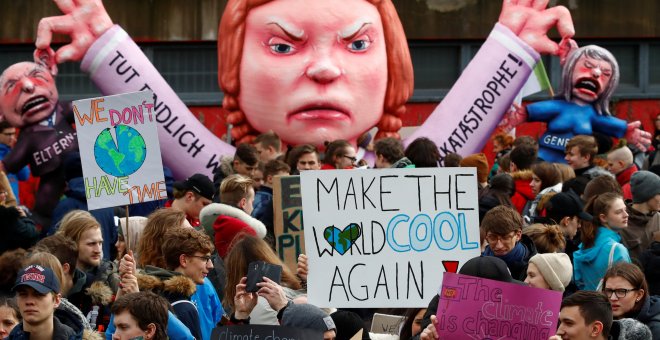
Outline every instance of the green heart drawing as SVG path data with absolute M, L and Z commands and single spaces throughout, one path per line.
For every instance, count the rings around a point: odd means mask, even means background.
M 326 227 L 324 233 L 324 237 L 329 244 L 339 253 L 342 255 L 344 255 L 361 235 L 361 231 L 359 225 L 355 223 L 352 223 L 345 227 L 343 231 L 333 226 Z

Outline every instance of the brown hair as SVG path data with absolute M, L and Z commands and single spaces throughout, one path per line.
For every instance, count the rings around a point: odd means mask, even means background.
M 115 315 L 127 310 L 137 322 L 140 329 L 144 331 L 148 330 L 148 325 L 153 323 L 156 327 L 155 335 L 152 339 L 157 340 L 164 340 L 168 339 L 166 332 L 168 321 L 168 316 L 169 304 L 166 299 L 150 291 L 141 291 L 139 292 L 126 294 L 116 299 L 113 303 L 110 311 Z
M 10 291 L 14 285 L 19 271 L 23 269 L 22 262 L 27 255 L 27 251 L 21 248 L 6 251 L 0 255 L 0 289 L 3 291 Z
M 288 288 L 296 290 L 301 288 L 300 281 L 280 259 L 267 242 L 259 238 L 248 235 L 239 238 L 235 238 L 234 242 L 224 260 L 226 267 L 226 273 L 227 277 L 223 304 L 229 306 L 231 310 L 234 310 L 234 296 L 236 292 L 236 286 L 242 278 L 247 275 L 248 265 L 252 262 L 257 261 L 261 261 L 282 266 L 282 276 L 281 285 Z
M 609 192 L 603 194 L 597 195 L 591 198 L 587 203 L 584 210 L 592 216 L 594 220 L 591 222 L 583 221 L 581 232 L 581 238 L 584 248 L 589 248 L 593 246 L 595 241 L 597 229 L 601 227 L 600 214 L 607 214 L 611 207 L 613 202 L 618 199 L 624 199 L 617 193 Z
M 557 168 L 561 176 L 561 182 L 563 182 L 567 181 L 576 177 L 575 173 L 573 168 L 567 164 L 563 163 L 553 163 Z
M 490 232 L 497 235 L 503 236 L 515 231 L 521 230 L 523 225 L 523 220 L 520 214 L 513 208 L 501 205 L 493 208 L 486 213 L 481 223 L 480 227 L 484 235 Z
M 283 161 L 277 160 L 272 160 L 267 162 L 264 166 L 263 174 L 264 178 L 264 180 L 269 176 L 274 176 L 280 172 L 285 172 L 290 173 L 291 169 L 288 164 L 284 163 Z
M 165 263 L 161 249 L 161 244 L 162 238 L 168 229 L 181 227 L 184 222 L 186 217 L 184 212 L 174 209 L 159 209 L 150 214 L 142 235 L 138 244 L 137 251 L 138 255 L 137 264 L 141 267 L 148 265 L 155 266 L 161 268 L 165 268 Z
M 256 137 L 253 144 L 260 144 L 265 147 L 271 147 L 277 152 L 281 152 L 281 140 L 279 136 L 273 131 L 269 131 L 261 134 Z
M 54 234 L 56 235 L 49 236 L 39 241 L 32 250 L 35 251 L 44 251 L 53 254 L 59 261 L 62 265 L 69 264 L 69 274 L 73 276 L 76 267 L 78 255 L 78 245 L 71 239 L 59 234 Z
M 214 248 L 209 236 L 202 232 L 199 232 L 191 228 L 170 228 L 164 235 L 162 239 L 161 252 L 163 255 L 166 269 L 173 270 L 180 266 L 180 255 L 193 255 L 197 252 L 205 254 L 211 253 Z
M 649 295 L 648 283 L 647 282 L 644 274 L 640 268 L 635 264 L 624 262 L 617 262 L 610 267 L 606 272 L 603 278 L 603 283 L 602 288 L 604 291 L 607 280 L 614 277 L 621 277 L 630 283 L 634 289 L 643 290 L 644 293 L 643 298 L 636 302 L 633 308 L 628 312 L 624 314 L 621 318 L 636 318 Z
M 621 187 L 614 177 L 607 175 L 600 175 L 590 180 L 586 185 L 584 189 L 583 195 L 583 199 L 587 201 L 593 197 L 602 194 L 610 192 L 615 193 L 621 196 L 624 194 Z
M 559 226 L 555 225 L 537 224 L 533 224 L 527 227 L 523 230 L 523 234 L 528 236 L 531 238 L 537 249 L 538 253 L 551 253 L 560 252 L 565 249 L 566 243 L 564 236 Z
M 246 19 L 251 9 L 262 5 L 273 0 L 230 0 L 225 9 L 219 25 L 218 40 L 218 78 L 219 84 L 224 93 L 223 106 L 228 111 L 227 122 L 234 125 L 230 135 L 239 143 L 254 140 L 255 130 L 249 123 L 240 108 L 238 100 L 240 92 L 240 65 L 242 57 L 245 33 Z M 388 78 L 383 108 L 383 114 L 377 126 L 379 130 L 375 139 L 387 137 L 400 138 L 398 131 L 402 125 L 401 117 L 406 111 L 405 104 L 413 92 L 414 87 L 412 63 L 405 34 L 401 23 L 394 6 L 390 0 L 366 0 L 375 6 L 381 17 L 386 48 L 388 69 Z
M 77 244 L 78 244 L 84 232 L 96 228 L 100 228 L 100 224 L 89 212 L 81 210 L 73 210 L 65 215 L 62 219 L 57 233 L 66 237 L 72 240 Z
M 4 296 L 0 296 L 0 307 L 6 307 L 12 310 L 13 310 L 13 316 L 18 322 L 22 322 L 22 317 L 20 313 L 20 311 L 15 298 Z
M 566 145 L 566 151 L 570 151 L 573 147 L 577 147 L 579 151 L 582 156 L 590 155 L 590 164 L 593 163 L 595 157 L 598 152 L 598 144 L 593 136 L 583 135 L 578 135 L 573 137 L 572 137 Z
M 23 267 L 26 267 L 30 265 L 38 265 L 49 268 L 53 271 L 58 281 L 60 289 L 60 294 L 61 292 L 63 296 L 67 293 L 62 290 L 63 287 L 64 273 L 62 266 L 60 262 L 54 255 L 47 252 L 32 252 L 23 262 Z
M 555 185 L 561 182 L 561 175 L 559 171 L 556 166 L 552 163 L 544 162 L 541 162 L 532 164 L 531 169 L 534 175 L 536 175 L 541 181 L 541 186 L 539 191 Z
M 340 139 L 329 142 L 325 142 L 325 150 L 323 162 L 325 164 L 331 165 L 336 168 L 335 162 L 335 158 L 344 155 L 346 149 L 353 146 L 347 141 Z
M 303 155 L 308 154 L 314 153 L 317 157 L 317 161 L 320 161 L 318 151 L 316 147 L 310 144 L 304 144 L 295 147 L 288 151 L 286 158 L 287 162 L 291 169 L 291 173 L 297 173 L 297 167 L 298 161 Z
M 253 189 L 254 182 L 251 178 L 243 176 L 239 174 L 232 174 L 225 178 L 220 185 L 220 202 L 234 207 L 238 207 L 238 203 L 244 198 L 248 197 L 251 188 Z
M 498 133 L 500 134 L 496 134 L 493 138 L 493 141 L 497 141 L 503 148 L 504 150 L 509 149 L 513 146 L 514 141 L 514 137 L 506 133 Z
M 391 138 L 384 138 L 377 141 L 374 145 L 374 151 L 377 156 L 382 155 L 388 162 L 392 164 L 405 157 L 403 144 L 399 139 Z

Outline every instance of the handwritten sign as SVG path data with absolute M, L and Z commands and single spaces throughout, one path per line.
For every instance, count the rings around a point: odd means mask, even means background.
M 479 255 L 479 231 L 476 172 L 474 168 L 420 168 L 416 169 L 344 170 L 302 172 L 301 176 L 306 252 L 309 259 L 308 296 L 310 303 L 323 307 L 404 307 L 425 307 L 441 285 L 443 269 L 442 261 L 458 261 L 459 265 L 471 258 Z
M 73 105 L 84 178 L 85 191 L 89 209 L 97 209 L 163 199 L 167 197 L 165 185 L 153 103 L 153 94 L 149 91 L 132 93 L 74 101 Z
M 318 330 L 289 327 L 268 325 L 233 325 L 214 328 L 211 335 L 211 340 L 233 340 L 238 339 L 261 340 L 296 340 L 319 339 L 323 339 L 323 334 Z
M 562 297 L 561 292 L 535 288 L 514 284 L 451 273 L 444 273 L 443 283 L 440 292 L 440 297 L 437 316 L 439 322 L 437 328 L 440 338 L 448 338 L 466 335 L 474 339 L 509 339 L 546 340 L 555 333 Z
M 273 189 L 274 217 L 274 232 L 277 252 L 281 260 L 295 273 L 297 268 L 297 258 L 304 250 L 303 218 L 302 217 L 302 203 L 300 191 L 300 176 L 278 176 L 274 178 Z
M 406 317 L 404 316 L 375 313 L 372 320 L 370 332 L 378 334 L 388 334 L 399 335 L 401 328 L 406 321 Z

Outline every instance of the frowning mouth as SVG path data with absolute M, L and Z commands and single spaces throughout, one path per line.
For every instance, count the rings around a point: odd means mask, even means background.
M 591 78 L 582 78 L 578 79 L 574 87 L 577 89 L 587 91 L 592 93 L 595 95 L 599 93 L 600 89 L 600 87 L 599 82 Z
M 27 101 L 23 106 L 21 109 L 21 113 L 22 115 L 31 114 L 44 108 L 43 105 L 48 104 L 48 100 L 49 99 L 44 96 L 35 96 Z
M 328 120 L 333 121 L 350 120 L 351 118 L 350 111 L 344 107 L 333 103 L 324 103 L 313 103 L 302 106 L 286 115 L 288 120 L 299 120 L 303 121 L 310 120 Z

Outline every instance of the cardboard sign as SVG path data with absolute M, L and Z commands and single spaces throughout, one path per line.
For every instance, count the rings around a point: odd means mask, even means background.
M 378 334 L 390 334 L 399 335 L 402 325 L 406 322 L 406 317 L 404 316 L 375 313 L 372 320 L 370 332 Z
M 476 170 L 472 168 L 420 168 L 418 169 L 334 170 L 303 172 L 301 176 L 306 252 L 309 260 L 308 293 L 309 302 L 321 307 L 354 308 L 403 307 L 425 307 L 440 287 L 445 268 L 457 269 L 461 264 L 480 254 Z
M 153 94 L 150 90 L 132 93 L 74 101 L 73 105 L 84 178 L 86 196 L 89 210 L 163 199 L 167 198 L 153 102 Z
M 444 276 L 437 313 L 438 323 L 437 329 L 440 338 L 449 338 L 459 336 L 477 339 L 507 339 L 546 340 L 556 332 L 562 296 L 561 292 L 524 286 L 517 284 L 508 283 L 452 273 L 444 273 Z
M 270 325 L 233 325 L 214 328 L 211 335 L 211 340 L 230 340 L 239 339 L 262 340 L 274 340 L 278 339 L 285 340 L 296 340 L 323 339 L 323 333 L 312 329 L 308 329 L 289 327 Z
M 303 230 L 302 205 L 300 190 L 300 176 L 279 176 L 274 178 L 273 189 L 274 219 L 274 232 L 277 252 L 281 260 L 295 273 L 297 268 L 297 258 L 304 250 L 305 243 Z

